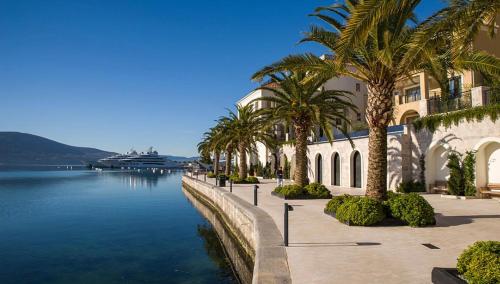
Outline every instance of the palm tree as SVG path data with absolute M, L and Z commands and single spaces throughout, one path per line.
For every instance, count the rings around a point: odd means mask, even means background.
M 247 153 L 251 153 L 255 151 L 257 142 L 261 142 L 267 146 L 271 146 L 275 144 L 274 137 L 269 130 L 271 126 L 267 118 L 256 111 L 255 112 L 251 104 L 243 106 L 236 106 L 237 112 L 229 111 L 228 119 L 231 121 L 231 127 L 228 133 L 232 138 L 233 145 L 236 145 L 239 155 L 239 179 L 246 179 L 248 175 L 247 158 Z
M 213 165 L 213 173 L 217 176 L 219 173 L 219 163 L 221 151 L 222 151 L 221 146 L 217 138 L 221 130 L 220 126 L 216 125 L 203 134 L 203 138 L 201 142 L 197 144 L 199 153 L 213 153 L 214 160 Z
M 356 110 L 356 108 L 350 101 L 348 97 L 350 93 L 343 91 L 329 90 L 325 90 L 321 87 L 328 79 L 318 76 L 309 76 L 304 72 L 289 72 L 278 75 L 270 74 L 272 82 L 276 83 L 277 87 L 271 85 L 259 87 L 274 92 L 274 96 L 257 98 L 256 100 L 271 102 L 271 107 L 266 109 L 261 110 L 261 114 L 267 116 L 276 122 L 285 123 L 293 127 L 295 135 L 295 147 L 296 167 L 294 175 L 295 183 L 300 186 L 306 185 L 307 181 L 307 138 L 313 129 L 313 127 L 321 127 L 330 142 L 333 140 L 333 126 L 335 122 L 340 122 L 344 126 L 350 123 L 345 114 L 347 109 Z M 341 126 L 340 130 L 344 133 L 346 133 L 345 129 Z
M 422 65 L 425 61 L 423 54 L 430 48 L 435 37 L 435 25 L 449 11 L 445 9 L 437 13 L 427 21 L 417 22 L 414 10 L 421 0 L 395 1 L 364 1 L 346 0 L 344 4 L 338 4 L 318 8 L 314 16 L 325 22 L 330 27 L 329 31 L 323 27 L 313 26 L 302 41 L 310 41 L 318 43 L 329 49 L 334 56 L 330 58 L 322 59 L 312 54 L 289 56 L 255 73 L 253 79 L 261 79 L 266 75 L 285 70 L 300 70 L 332 77 L 341 74 L 356 78 L 366 83 L 368 88 L 367 106 L 365 115 L 369 129 L 369 146 L 366 196 L 382 200 L 386 198 L 387 186 L 387 127 L 393 117 L 393 105 L 392 98 L 396 81 L 416 70 L 422 70 Z M 500 66 L 498 59 L 485 53 L 468 50 L 461 58 L 467 58 L 462 66 L 469 65 L 492 74 L 500 74 Z
M 218 119 L 218 125 L 220 130 L 217 136 L 217 139 L 225 151 L 225 173 L 226 177 L 231 175 L 232 156 L 234 151 L 235 146 L 237 142 L 234 136 L 232 135 L 235 124 L 235 120 L 229 117 L 224 116 Z

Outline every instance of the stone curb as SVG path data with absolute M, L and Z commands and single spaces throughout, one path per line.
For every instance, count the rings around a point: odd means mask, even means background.
M 281 234 L 273 220 L 266 212 L 221 188 L 185 175 L 182 177 L 182 181 L 200 194 L 213 202 L 214 207 L 223 212 L 233 224 L 226 224 L 229 226 L 235 227 L 239 232 L 252 247 L 255 252 L 253 276 L 252 283 L 292 283 L 286 253 Z M 242 219 L 250 221 L 252 230 L 244 230 L 250 226 L 243 226 Z

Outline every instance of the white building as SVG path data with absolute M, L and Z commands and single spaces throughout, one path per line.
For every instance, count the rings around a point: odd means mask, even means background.
M 456 126 L 452 126 L 447 129 L 441 127 L 433 133 L 426 130 L 416 131 L 409 122 L 417 117 L 476 106 L 500 103 L 500 94 L 493 96 L 495 92 L 500 93 L 500 90 L 493 90 L 481 85 L 483 81 L 478 73 L 466 72 L 449 79 L 457 90 L 445 109 L 441 108 L 435 97 L 429 94 L 437 92 L 436 83 L 426 74 L 422 72 L 414 75 L 418 80 L 403 80 L 398 83 L 395 97 L 395 107 L 393 125 L 388 128 L 388 189 L 394 190 L 398 184 L 404 181 L 420 180 L 422 159 L 425 167 L 426 189 L 431 190 L 436 184 L 445 184 L 449 174 L 446 166 L 448 154 L 451 150 L 463 153 L 467 151 L 476 151 L 476 188 L 484 187 L 489 184 L 500 184 L 500 120 L 493 122 L 488 116 L 481 122 L 463 122 Z M 368 157 L 368 130 L 351 132 L 354 147 L 341 135 L 335 135 L 335 141 L 331 144 L 317 132 L 311 134 L 308 155 L 309 164 L 308 175 L 310 181 L 315 181 L 332 187 L 357 188 L 366 188 Z M 363 83 L 355 79 L 347 77 L 340 77 L 327 82 L 324 88 L 345 90 L 353 93 L 354 102 L 359 107 L 359 113 L 350 113 L 349 117 L 354 124 L 364 122 L 367 89 Z M 257 154 L 250 155 L 248 162 L 255 165 L 259 162 L 263 165 L 270 163 L 273 169 L 285 165 L 285 160 L 291 164 L 290 172 L 293 173 L 295 168 L 294 147 L 286 146 L 276 149 L 269 149 L 260 143 L 257 147 Z M 243 106 L 256 98 L 264 96 L 272 96 L 272 92 L 265 90 L 254 90 L 237 102 Z M 276 134 L 279 139 L 288 140 L 294 138 L 291 128 L 287 131 L 284 126 L 276 126 Z M 267 102 L 254 102 L 256 109 L 268 107 Z

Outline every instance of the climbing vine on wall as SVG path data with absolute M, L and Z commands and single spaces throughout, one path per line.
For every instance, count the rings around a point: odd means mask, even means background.
M 493 105 L 480 106 L 462 110 L 439 114 L 430 115 L 417 119 L 413 122 L 414 128 L 418 131 L 425 128 L 434 133 L 438 127 L 442 126 L 448 128 L 453 125 L 458 126 L 463 119 L 468 122 L 475 121 L 479 122 L 483 120 L 485 116 L 489 116 L 494 123 L 500 116 L 500 104 L 495 104 Z

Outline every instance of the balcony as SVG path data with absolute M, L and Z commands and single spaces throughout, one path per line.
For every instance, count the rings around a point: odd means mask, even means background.
M 369 133 L 369 129 L 364 129 L 366 130 L 360 130 L 351 132 L 348 134 L 351 139 L 357 139 L 364 138 L 368 137 Z M 393 125 L 395 126 L 391 126 L 387 127 L 387 133 L 390 134 L 399 134 L 404 132 L 405 126 L 403 125 Z M 338 130 L 334 128 L 333 139 L 335 141 L 343 141 L 348 139 L 349 138 Z M 317 137 L 319 138 L 314 141 L 310 140 L 308 144 L 312 144 L 325 143 L 329 140 L 325 137 Z
M 406 89 L 404 93 L 405 94 L 400 97 L 400 104 L 405 104 L 413 102 L 420 101 L 421 99 L 421 95 L 420 86 L 417 86 L 409 89 Z
M 494 88 L 492 88 L 488 89 L 483 92 L 483 105 L 496 104 L 500 104 L 500 88 L 498 87 Z
M 469 90 L 457 94 L 457 95 L 449 97 L 447 100 L 438 95 L 434 95 L 434 96 L 427 100 L 427 114 L 433 114 L 449 112 L 472 107 L 472 100 L 471 91 Z

